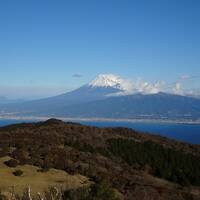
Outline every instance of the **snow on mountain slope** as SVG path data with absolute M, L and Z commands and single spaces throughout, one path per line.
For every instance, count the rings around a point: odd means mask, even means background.
M 89 83 L 89 86 L 96 87 L 112 87 L 120 89 L 122 89 L 122 84 L 123 80 L 118 76 L 111 74 L 101 74 L 97 76 L 94 80 Z
M 160 85 L 155 83 L 154 84 L 142 81 L 130 82 L 112 74 L 99 75 L 99 76 L 91 82 L 77 89 L 58 96 L 37 100 L 27 102 L 8 105 L 0 105 L 0 112 L 7 113 L 18 113 L 15 115 L 24 116 L 49 116 L 72 117 L 82 117 L 117 118 L 129 118 L 144 119 L 148 118 L 161 119 L 179 119 L 196 120 L 200 118 L 200 100 L 198 99 L 186 97 L 178 95 L 168 94 L 159 92 L 160 90 Z
M 156 83 L 151 83 L 138 79 L 134 81 L 129 81 L 131 80 L 124 79 L 119 76 L 112 74 L 101 74 L 87 85 L 93 88 L 101 87 L 104 88 L 108 88 L 108 87 L 117 89 L 120 91 L 106 95 L 109 96 L 121 96 L 139 93 L 144 94 L 155 94 L 161 92 L 162 90 L 161 91 L 162 84 L 158 82 Z
M 122 93 L 128 93 L 132 91 L 133 89 L 133 85 L 130 81 L 123 79 L 120 77 L 116 75 L 112 74 L 100 74 L 92 81 L 87 85 L 93 88 L 101 87 L 108 88 L 108 87 L 113 88 L 120 90 L 120 93 L 118 92 L 119 94 Z

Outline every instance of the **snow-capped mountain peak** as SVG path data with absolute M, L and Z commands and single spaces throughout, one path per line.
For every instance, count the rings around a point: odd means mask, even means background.
M 89 83 L 89 86 L 94 87 L 110 87 L 122 90 L 126 89 L 123 86 L 123 78 L 122 80 L 119 76 L 112 74 L 101 74 L 97 76 L 94 80 Z
M 150 83 L 139 79 L 135 81 L 124 79 L 119 76 L 112 74 L 100 74 L 92 81 L 88 84 L 89 87 L 96 88 L 109 88 L 116 89 L 118 90 L 113 93 L 107 94 L 107 96 L 113 96 L 128 95 L 137 93 L 148 94 L 155 94 L 160 92 L 161 91 L 162 83 L 156 82 L 158 83 Z

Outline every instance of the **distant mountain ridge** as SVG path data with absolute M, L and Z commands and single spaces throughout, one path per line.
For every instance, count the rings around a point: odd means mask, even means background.
M 53 97 L 38 100 L 4 105 L 0 105 L 0 112 L 9 113 L 13 113 L 13 115 L 22 116 L 48 116 L 63 117 L 96 118 L 129 119 L 151 119 L 174 120 L 174 119 L 181 120 L 200 120 L 200 99 L 184 96 L 160 92 L 146 94 L 138 92 L 129 95 L 130 88 L 129 84 L 119 77 L 111 75 L 99 75 L 98 77 L 89 83 L 73 91 Z
M 168 94 L 164 93 L 160 93 L 156 94 L 148 94 L 150 95 L 137 94 L 124 96 L 112 97 L 101 100 L 95 101 L 88 103 L 76 105 L 75 107 L 66 107 L 64 115 L 74 114 L 74 116 L 85 117 L 111 118 L 116 119 L 122 118 L 129 119 L 155 119 L 170 120 L 174 119 L 193 120 L 198 120 L 200 117 L 200 100 L 194 98 L 177 95 Z

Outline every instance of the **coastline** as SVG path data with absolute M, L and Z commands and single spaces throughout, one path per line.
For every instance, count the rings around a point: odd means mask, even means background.
M 200 125 L 200 120 L 193 121 L 183 120 L 174 120 L 150 119 L 137 119 L 119 118 L 90 118 L 72 117 L 65 117 L 47 116 L 0 116 L 0 120 L 24 120 L 29 121 L 27 120 L 34 121 L 43 121 L 53 118 L 59 119 L 63 121 L 85 122 L 92 122 L 90 121 L 97 122 L 116 122 L 135 123 L 153 123 L 170 124 L 177 124 L 196 125 Z

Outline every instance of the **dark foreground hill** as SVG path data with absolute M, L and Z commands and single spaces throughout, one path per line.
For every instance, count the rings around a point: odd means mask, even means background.
M 90 199 L 108 200 L 114 199 L 141 200 L 200 200 L 200 146 L 183 143 L 167 139 L 159 136 L 149 135 L 125 128 L 101 128 L 85 126 L 74 123 L 65 123 L 58 120 L 52 119 L 45 122 L 13 125 L 0 128 L 0 156 L 4 158 L 9 156 L 10 159 L 5 164 L 10 167 L 23 166 L 34 166 L 41 170 L 37 173 L 46 173 L 51 172 L 52 168 L 65 171 L 72 175 L 79 174 L 87 178 L 92 183 L 83 187 L 85 191 L 83 196 L 77 194 L 81 187 L 75 190 L 71 193 L 65 199 L 83 200 Z M 114 197 L 114 193 L 118 193 L 118 197 Z M 17 174 L 20 182 L 20 178 L 24 177 Z M 24 173 L 18 170 L 15 173 Z M 91 185 L 97 186 L 92 188 Z

